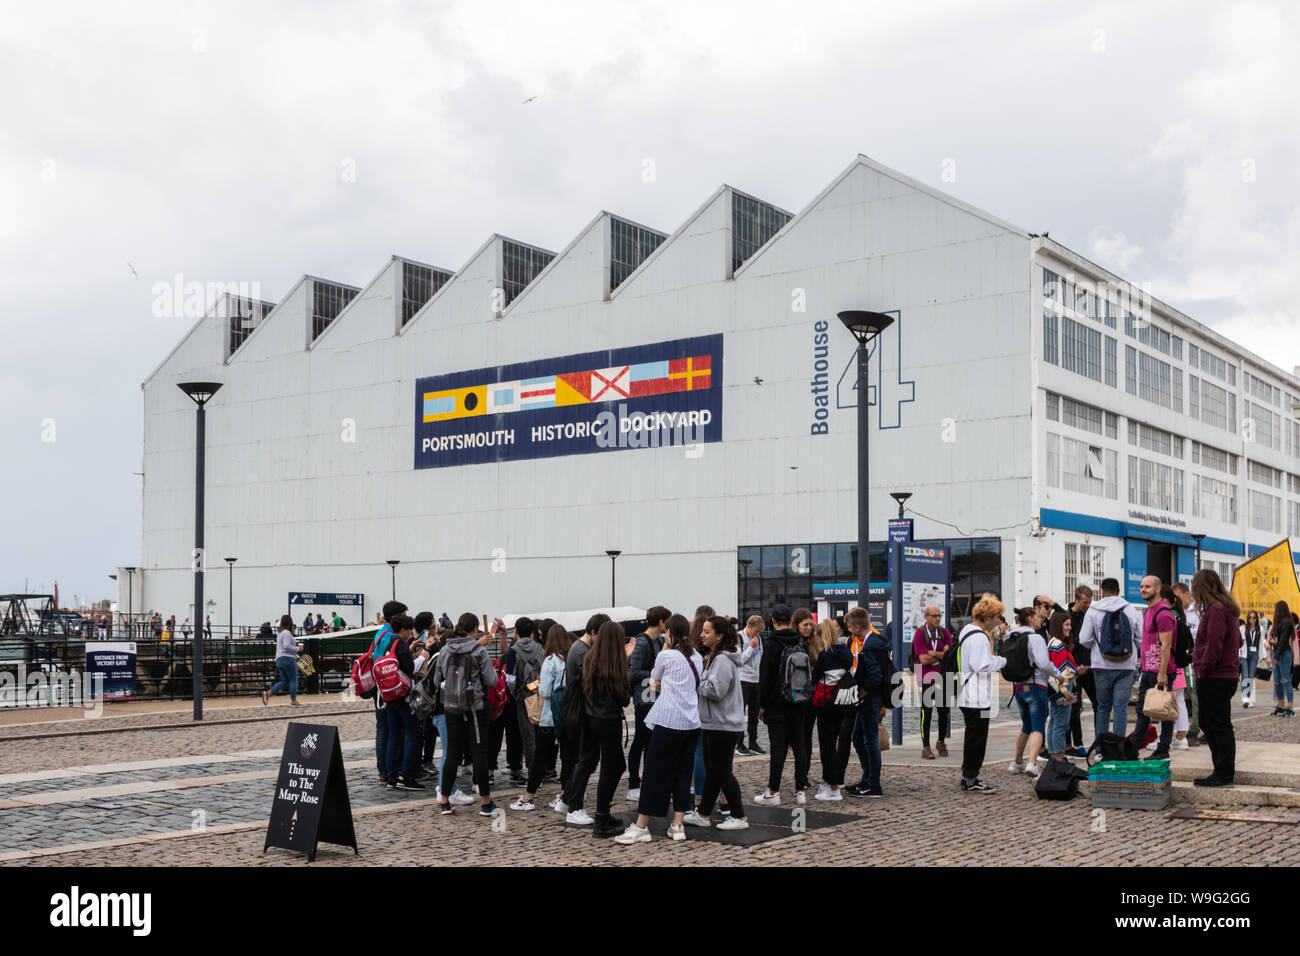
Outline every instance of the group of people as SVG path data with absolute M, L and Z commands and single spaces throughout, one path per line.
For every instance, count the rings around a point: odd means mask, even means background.
M 749 805 L 807 804 L 815 729 L 821 765 L 817 801 L 881 797 L 881 719 L 901 698 L 888 638 L 874 629 L 864 608 L 818 623 L 808 609 L 774 608 L 769 626 L 756 615 L 743 625 L 702 605 L 690 619 L 659 605 L 648 610 L 644 632 L 631 637 L 605 614 L 594 614 L 579 634 L 553 622 L 518 618 L 508 647 L 500 621 L 492 631 L 472 612 L 448 628 L 427 611 L 411 617 L 403 603 L 391 601 L 370 651 L 374 661 L 391 653 L 412 689 L 437 689 L 435 712 L 417 720 L 406 695 L 384 702 L 376 695 L 376 754 L 380 782 L 392 789 L 423 790 L 434 777 L 443 815 L 473 804 L 484 817 L 500 812 L 492 798 L 497 759 L 504 741 L 510 782 L 524 790 L 508 807 L 522 813 L 545 807 L 622 844 L 649 842 L 649 820 L 673 813 L 668 835 L 681 841 L 689 826 L 741 830 L 750 825 L 732 762 L 736 755 L 764 754 L 755 730 L 760 719 L 768 728 L 768 785 Z M 981 777 L 998 676 L 1011 684 L 1021 723 L 1010 771 L 1036 778 L 1040 753 L 1057 758 L 1086 757 L 1079 710 L 1084 695 L 1093 703 L 1097 732 L 1126 736 L 1131 689 L 1137 684 L 1137 722 L 1131 735 L 1142 744 L 1150 724 L 1142 708 L 1152 688 L 1176 695 L 1180 717 L 1161 723 L 1151 758 L 1198 743 L 1197 722 L 1211 751 L 1214 769 L 1198 786 L 1231 785 L 1236 757 L 1229 707 L 1238 686 L 1249 695 L 1257 648 L 1264 647 L 1289 686 L 1297 632 L 1289 612 L 1278 608 L 1278 626 L 1240 620 L 1239 609 L 1215 572 L 1207 568 L 1186 585 L 1166 586 L 1154 575 L 1143 579 L 1144 614 L 1122 597 L 1117 579 L 1103 580 L 1099 598 L 1082 586 L 1069 609 L 1044 596 L 1011 614 L 993 594 L 975 602 L 971 620 L 955 637 L 942 626 L 940 608 L 932 607 L 912 637 L 909 661 L 920 691 L 923 759 L 947 758 L 953 705 L 964 717 L 960 786 L 962 792 L 993 792 Z M 626 828 L 612 814 L 623 774 L 638 819 Z M 1192 661 L 1178 666 L 1179 628 L 1192 633 Z M 471 768 L 474 795 L 462 792 L 456 783 L 462 767 Z M 855 751 L 863 774 L 853 787 L 845 781 Z M 594 815 L 587 812 L 588 786 L 596 776 Z M 548 784 L 556 789 L 545 805 L 539 792 Z M 441 761 L 433 761 L 438 738 L 443 740 Z
M 309 612 L 304 619 L 301 628 L 301 635 L 318 635 L 330 631 L 337 632 L 345 629 L 346 624 L 337 611 L 332 613 L 332 619 L 328 624 L 319 612 L 314 616 Z

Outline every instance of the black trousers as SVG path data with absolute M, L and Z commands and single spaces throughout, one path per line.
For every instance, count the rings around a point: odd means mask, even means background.
M 747 731 L 748 741 L 751 747 L 757 745 L 758 709 L 758 683 L 741 682 L 743 701 L 747 716 Z
M 670 797 L 673 811 L 684 812 L 694 809 L 690 791 L 695 755 L 700 729 L 676 730 L 657 726 L 653 731 L 646 753 L 645 775 L 638 804 L 638 813 L 657 818 L 668 814 Z
M 1213 775 L 1223 781 L 1232 782 L 1235 774 L 1235 735 L 1231 721 L 1231 704 L 1238 685 L 1237 678 L 1205 678 L 1197 677 L 1196 684 L 1199 699 L 1201 731 L 1205 734 L 1211 753 L 1214 770 Z
M 587 716 L 585 720 L 578 763 L 563 801 L 571 811 L 582 808 L 585 790 L 599 762 L 600 768 L 597 789 L 597 816 L 609 816 L 615 791 L 626 767 L 622 746 L 622 718 L 595 718 Z
M 437 729 L 433 722 L 433 717 L 427 717 L 423 724 L 423 747 L 422 762 L 427 763 L 432 762 L 434 755 L 436 742 L 438 738 Z M 446 742 L 443 742 L 444 752 L 446 748 Z
M 951 708 L 944 706 L 926 706 L 927 693 L 931 695 L 938 695 L 942 689 L 935 686 L 941 682 L 932 680 L 921 684 L 922 701 L 921 712 L 921 730 L 924 747 L 929 748 L 931 739 L 931 727 L 934 711 L 938 711 L 939 726 L 938 731 L 938 738 L 940 742 L 950 738 Z
M 987 711 L 963 707 L 961 709 L 965 727 L 963 746 L 962 777 L 967 780 L 974 780 L 978 778 L 985 757 L 990 719 L 987 715 Z
M 519 726 L 515 699 L 509 696 L 505 707 L 498 719 L 491 723 L 492 736 L 491 740 L 490 763 L 494 769 L 499 758 L 503 737 L 505 742 L 507 766 L 512 775 L 520 773 L 522 768 L 523 744 Z
M 839 786 L 843 785 L 851 750 L 851 742 L 856 716 L 856 710 L 844 713 L 833 707 L 827 707 L 820 712 L 817 721 L 818 734 L 824 782 L 831 785 Z
M 640 770 L 642 757 L 648 747 L 652 731 L 644 725 L 644 713 L 637 712 L 635 718 L 635 731 L 632 743 L 629 748 L 627 759 L 628 765 L 629 786 L 632 790 L 639 788 L 641 784 Z
M 1070 728 L 1068 742 L 1070 746 L 1079 747 L 1085 746 L 1082 732 L 1081 717 L 1082 699 L 1085 694 L 1091 705 L 1095 718 L 1097 709 L 1097 699 L 1094 673 L 1091 668 L 1077 679 L 1075 684 L 1081 692 L 1078 699 L 1071 709 Z
M 554 728 L 544 727 L 539 725 L 534 728 L 535 732 L 534 757 L 528 764 L 528 780 L 526 792 L 532 794 L 536 793 L 548 766 L 554 762 L 559 745 Z
M 804 713 L 802 705 L 793 704 L 765 709 L 765 722 L 768 728 L 770 747 L 770 762 L 768 788 L 773 793 L 779 792 L 786 761 L 787 749 L 794 749 L 795 791 L 807 790 L 810 759 L 805 743 Z
M 706 776 L 698 812 L 706 817 L 713 811 L 719 791 L 725 796 L 729 808 L 738 815 L 743 813 L 743 804 L 739 784 L 733 772 L 733 763 L 736 745 L 743 740 L 743 732 L 703 730 L 703 755 L 706 771 Z
M 479 796 L 488 796 L 490 792 L 488 773 L 489 767 L 489 749 L 491 742 L 491 724 L 486 710 L 473 712 L 473 717 L 467 714 L 446 714 L 447 738 L 447 758 L 443 767 L 440 790 L 444 801 L 454 791 L 457 770 L 464 755 L 472 754 L 474 783 L 479 786 Z

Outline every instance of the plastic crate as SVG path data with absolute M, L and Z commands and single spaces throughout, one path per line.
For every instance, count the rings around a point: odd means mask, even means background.
M 1120 782 L 1127 780 L 1159 782 L 1170 779 L 1170 760 L 1158 760 L 1130 761 L 1103 761 L 1088 767 L 1089 780 L 1098 779 Z
M 1169 803 L 1171 792 L 1171 784 L 1167 782 L 1160 786 L 1149 787 L 1121 785 L 1090 781 L 1089 790 L 1093 807 L 1122 809 L 1155 810 L 1164 809 Z

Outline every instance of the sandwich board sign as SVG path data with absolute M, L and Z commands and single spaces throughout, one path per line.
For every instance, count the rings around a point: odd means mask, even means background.
M 336 726 L 290 723 L 288 729 L 263 851 L 272 846 L 307 853 L 309 863 L 314 861 L 319 842 L 351 847 L 358 852 Z

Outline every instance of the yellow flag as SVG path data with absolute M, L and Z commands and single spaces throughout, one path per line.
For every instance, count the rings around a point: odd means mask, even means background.
M 1300 585 L 1297 581 L 1289 538 L 1234 569 L 1231 590 L 1244 619 L 1250 610 L 1255 610 L 1261 618 L 1273 619 L 1276 602 L 1285 601 L 1290 609 L 1300 608 Z

